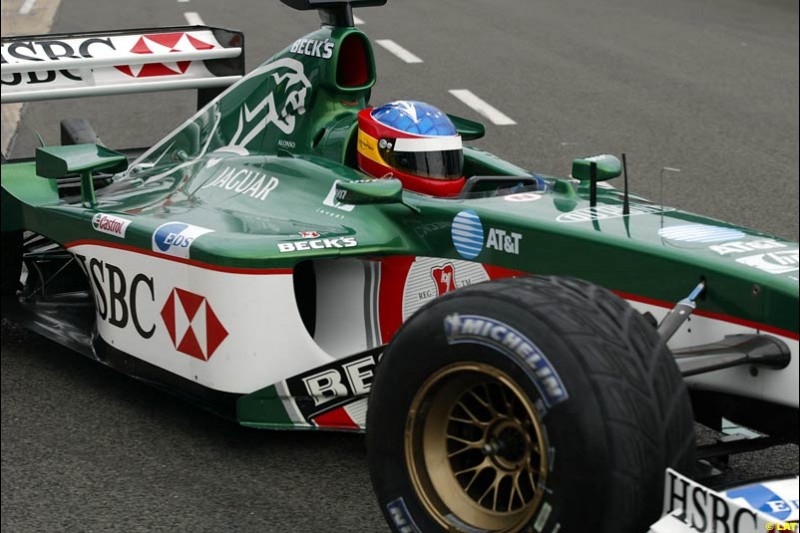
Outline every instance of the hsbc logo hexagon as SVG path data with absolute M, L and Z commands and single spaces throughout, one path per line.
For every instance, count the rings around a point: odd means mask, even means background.
M 208 361 L 220 345 L 229 334 L 218 318 L 208 301 L 205 297 L 179 288 L 173 288 L 161 311 L 161 316 L 175 348 L 180 352 L 203 361 Z
M 180 52 L 187 52 L 195 50 L 207 50 L 215 48 L 214 44 L 204 42 L 184 32 L 144 35 L 139 37 L 130 52 L 138 54 L 146 54 Z M 186 73 L 192 61 L 180 61 L 172 63 L 152 63 L 148 64 L 115 66 L 117 70 L 130 77 L 139 78 L 180 75 Z

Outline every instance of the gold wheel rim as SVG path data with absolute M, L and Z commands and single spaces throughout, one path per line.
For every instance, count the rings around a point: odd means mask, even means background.
M 413 487 L 428 513 L 447 530 L 472 528 L 498 532 L 518 532 L 531 521 L 541 501 L 548 468 L 544 432 L 535 407 L 519 386 L 504 372 L 486 364 L 463 362 L 442 368 L 429 377 L 415 395 L 407 419 L 405 434 L 405 456 Z

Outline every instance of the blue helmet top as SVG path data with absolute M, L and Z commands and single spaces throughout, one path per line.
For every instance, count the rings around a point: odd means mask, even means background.
M 372 116 L 377 122 L 397 130 L 411 134 L 427 136 L 450 136 L 457 135 L 457 130 L 447 115 L 435 107 L 419 101 L 395 101 L 376 108 L 371 112 Z

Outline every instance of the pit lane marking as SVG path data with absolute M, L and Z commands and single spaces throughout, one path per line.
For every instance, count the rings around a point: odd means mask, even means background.
M 516 122 L 480 98 L 470 91 L 465 89 L 449 90 L 452 95 L 471 108 L 488 119 L 496 125 L 515 125 Z
M 36 0 L 25 0 L 25 1 L 20 8 L 18 12 L 21 15 L 28 15 L 32 10 L 35 4 Z
M 379 39 L 375 42 L 400 59 L 407 63 L 422 63 L 423 60 L 393 41 L 388 39 Z
M 194 26 L 205 26 L 205 23 L 197 12 L 184 12 L 184 16 L 188 24 Z

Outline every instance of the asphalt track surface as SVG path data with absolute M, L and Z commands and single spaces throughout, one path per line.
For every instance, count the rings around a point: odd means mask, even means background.
M 358 10 L 363 29 L 372 39 L 391 39 L 424 61 L 409 65 L 378 45 L 375 50 L 379 81 L 373 92 L 373 104 L 404 97 L 426 101 L 460 116 L 482 118 L 448 92 L 466 88 L 517 122 L 510 126 L 487 125 L 487 137 L 476 144 L 525 167 L 553 175 L 566 175 L 573 156 L 627 152 L 633 191 L 659 199 L 659 170 L 666 165 L 683 171 L 664 180 L 665 203 L 798 240 L 798 3 L 793 0 L 607 0 L 599 3 L 580 0 L 390 0 L 389 7 Z M 158 531 L 361 532 L 386 530 L 369 485 L 363 437 L 356 435 L 257 431 L 242 429 L 94 363 L 2 321 L 2 531 Z M 316 14 L 295 12 L 273 0 L 229 2 L 156 0 L 122 1 L 63 0 L 52 29 L 59 32 L 185 24 L 185 11 L 195 12 L 209 25 L 242 29 L 246 35 L 248 68 L 317 27 Z M 58 120 L 67 116 L 89 117 L 109 147 L 149 145 L 192 113 L 195 97 L 186 92 L 157 96 L 132 96 L 28 105 L 11 156 L 32 155 L 37 130 L 51 143 L 58 143 Z M 729 477 L 799 471 L 797 446 L 734 457 Z

